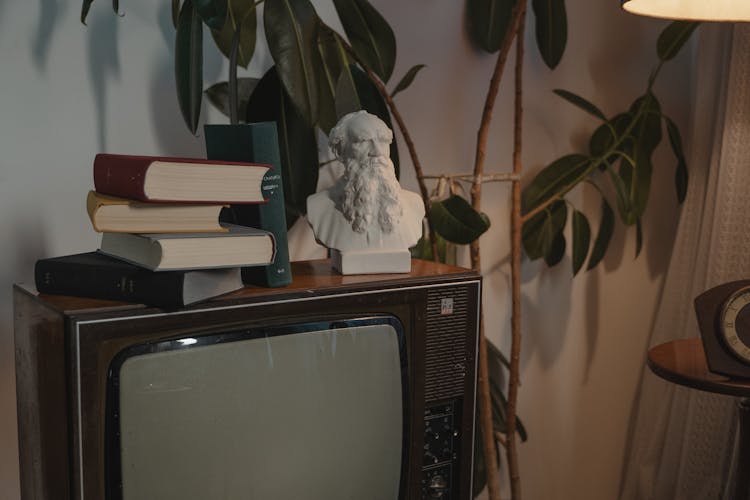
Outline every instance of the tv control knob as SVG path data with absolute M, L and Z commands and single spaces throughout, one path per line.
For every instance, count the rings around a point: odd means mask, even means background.
M 447 493 L 448 487 L 446 479 L 442 476 L 438 474 L 432 477 L 429 484 L 427 488 L 430 499 L 431 498 L 439 499 L 444 497 Z

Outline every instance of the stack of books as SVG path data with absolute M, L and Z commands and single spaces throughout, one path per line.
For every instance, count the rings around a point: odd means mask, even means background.
M 98 251 L 39 260 L 35 268 L 35 281 L 39 292 L 138 302 L 163 307 L 180 307 L 244 287 L 242 269 L 257 266 L 268 266 L 273 263 L 277 244 L 273 232 L 264 228 L 225 222 L 230 206 L 257 205 L 268 203 L 261 186 L 271 166 L 257 163 L 166 157 L 100 154 L 94 160 L 94 189 L 88 193 L 87 209 L 93 228 L 103 234 Z

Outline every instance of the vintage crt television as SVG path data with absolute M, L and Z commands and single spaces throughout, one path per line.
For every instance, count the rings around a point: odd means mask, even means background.
M 410 274 L 342 276 L 331 273 L 328 260 L 293 263 L 294 284 L 282 289 L 249 288 L 181 310 L 164 310 L 117 302 L 37 294 L 31 289 L 17 285 L 14 290 L 16 362 L 22 500 L 344 500 L 471 499 L 471 492 L 480 276 L 465 269 L 415 260 Z

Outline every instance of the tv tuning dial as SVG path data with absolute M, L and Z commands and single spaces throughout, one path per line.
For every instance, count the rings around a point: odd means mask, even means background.
M 442 475 L 433 475 L 427 488 L 428 489 L 429 497 L 432 498 L 439 499 L 444 497 L 447 491 L 448 487 L 446 479 Z

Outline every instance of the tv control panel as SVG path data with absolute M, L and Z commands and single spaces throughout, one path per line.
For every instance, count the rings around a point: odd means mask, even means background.
M 448 500 L 452 499 L 453 482 L 458 460 L 458 453 L 461 438 L 460 431 L 460 406 L 458 399 L 425 408 L 424 423 L 423 459 L 421 489 L 421 496 L 422 500 L 437 499 Z

